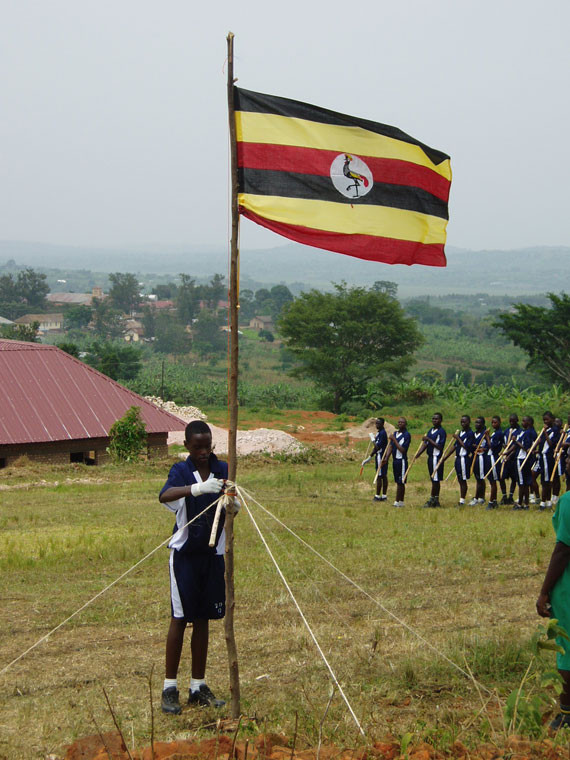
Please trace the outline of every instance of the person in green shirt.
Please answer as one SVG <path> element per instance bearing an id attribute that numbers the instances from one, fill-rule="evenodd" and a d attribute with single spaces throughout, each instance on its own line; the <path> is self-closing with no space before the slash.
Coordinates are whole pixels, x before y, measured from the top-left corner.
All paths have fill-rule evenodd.
<path id="1" fill-rule="evenodd" d="M 558 501 L 552 519 L 553 526 L 556 534 L 556 542 L 536 605 L 537 612 L 542 617 L 554 617 L 566 631 L 570 633 L 570 492 L 566 492 Z M 557 668 L 563 680 L 563 689 L 560 695 L 560 712 L 550 724 L 550 728 L 556 731 L 564 727 L 570 727 L 570 642 L 557 636 L 556 642 L 564 649 L 564 654 L 557 653 Z M 566 473 L 570 476 L 570 457 L 566 463 Z"/>

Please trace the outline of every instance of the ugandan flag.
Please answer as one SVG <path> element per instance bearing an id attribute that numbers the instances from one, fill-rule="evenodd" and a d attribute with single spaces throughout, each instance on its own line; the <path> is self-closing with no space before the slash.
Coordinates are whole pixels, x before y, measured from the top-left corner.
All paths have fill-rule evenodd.
<path id="1" fill-rule="evenodd" d="M 294 100 L 234 88 L 239 181 L 238 200 L 240 213 L 255 222 L 297 242 L 365 259 L 392 264 L 446 266 L 445 245 L 451 175 L 450 158 L 445 154 L 429 147 L 394 127 L 342 114 Z"/>

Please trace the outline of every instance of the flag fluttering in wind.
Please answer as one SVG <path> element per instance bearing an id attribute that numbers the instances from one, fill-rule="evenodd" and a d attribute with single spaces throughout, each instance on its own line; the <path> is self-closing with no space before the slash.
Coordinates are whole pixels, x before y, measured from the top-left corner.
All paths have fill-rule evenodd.
<path id="1" fill-rule="evenodd" d="M 238 200 L 240 213 L 255 222 L 297 242 L 365 259 L 394 264 L 446 266 L 445 245 L 451 175 L 450 158 L 445 154 L 427 146 L 394 127 L 338 113 L 294 100 L 253 92 L 235 87 L 234 94 L 239 180 Z"/>

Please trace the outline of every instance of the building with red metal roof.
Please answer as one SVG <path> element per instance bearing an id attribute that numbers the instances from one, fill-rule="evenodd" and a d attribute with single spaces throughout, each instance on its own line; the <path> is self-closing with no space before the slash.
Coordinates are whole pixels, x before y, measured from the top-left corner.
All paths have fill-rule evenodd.
<path id="1" fill-rule="evenodd" d="M 186 423 L 168 412 L 157 407 L 108 377 L 54 346 L 0 339 L 0 467 L 6 466 L 22 455 L 27 455 L 30 459 L 57 463 L 86 462 L 98 464 L 106 459 L 110 427 L 132 406 L 138 406 L 147 431 L 149 457 L 167 453 L 167 436 L 169 431 L 183 430 Z"/>

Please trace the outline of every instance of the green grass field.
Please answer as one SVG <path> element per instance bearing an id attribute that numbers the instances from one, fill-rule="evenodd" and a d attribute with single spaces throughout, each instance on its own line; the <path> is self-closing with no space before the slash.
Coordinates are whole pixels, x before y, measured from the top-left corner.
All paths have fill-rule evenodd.
<path id="1" fill-rule="evenodd" d="M 297 541 L 254 504 L 249 505 L 366 732 L 366 742 L 390 736 L 424 738 L 443 749 L 458 738 L 469 745 L 494 738 L 503 731 L 501 712 L 495 699 L 484 710 L 476 686 L 426 645 L 425 640 L 503 698 L 519 683 L 531 656 L 528 640 L 538 624 L 534 603 L 554 541 L 548 514 L 456 509 L 456 486 L 444 485 L 441 511 L 420 508 L 428 494 L 424 461 L 413 468 L 404 509 L 373 503 L 370 465 L 359 479 L 361 453 L 347 449 L 330 452 L 312 465 L 256 458 L 240 461 L 238 483 L 392 613 L 424 637 L 419 639 Z M 121 467 L 24 467 L 4 469 L 0 486 L 0 569 L 2 586 L 0 668 L 6 665 L 169 536 L 174 519 L 156 500 L 169 465 L 166 461 Z M 179 717 L 163 717 L 158 708 L 163 675 L 164 642 L 169 618 L 168 551 L 162 548 L 144 564 L 8 670 L 1 678 L 0 758 L 44 758 L 80 736 L 114 728 L 101 689 L 105 687 L 130 747 L 149 744 L 151 716 L 148 682 L 152 672 L 155 739 L 200 736 L 216 729 L 214 712 L 188 709 Z M 236 521 L 236 628 L 244 715 L 256 720 L 244 723 L 243 731 L 282 731 L 291 736 L 298 718 L 298 744 L 315 746 L 331 692 L 328 675 L 244 508 Z M 357 746 L 361 740 L 341 698 L 336 694 L 323 722 L 323 736 L 339 745 Z M 219 695 L 228 695 L 227 663 L 222 623 L 212 627 L 207 681 Z M 184 691 L 189 681 L 189 653 L 185 648 L 179 681 Z"/>

